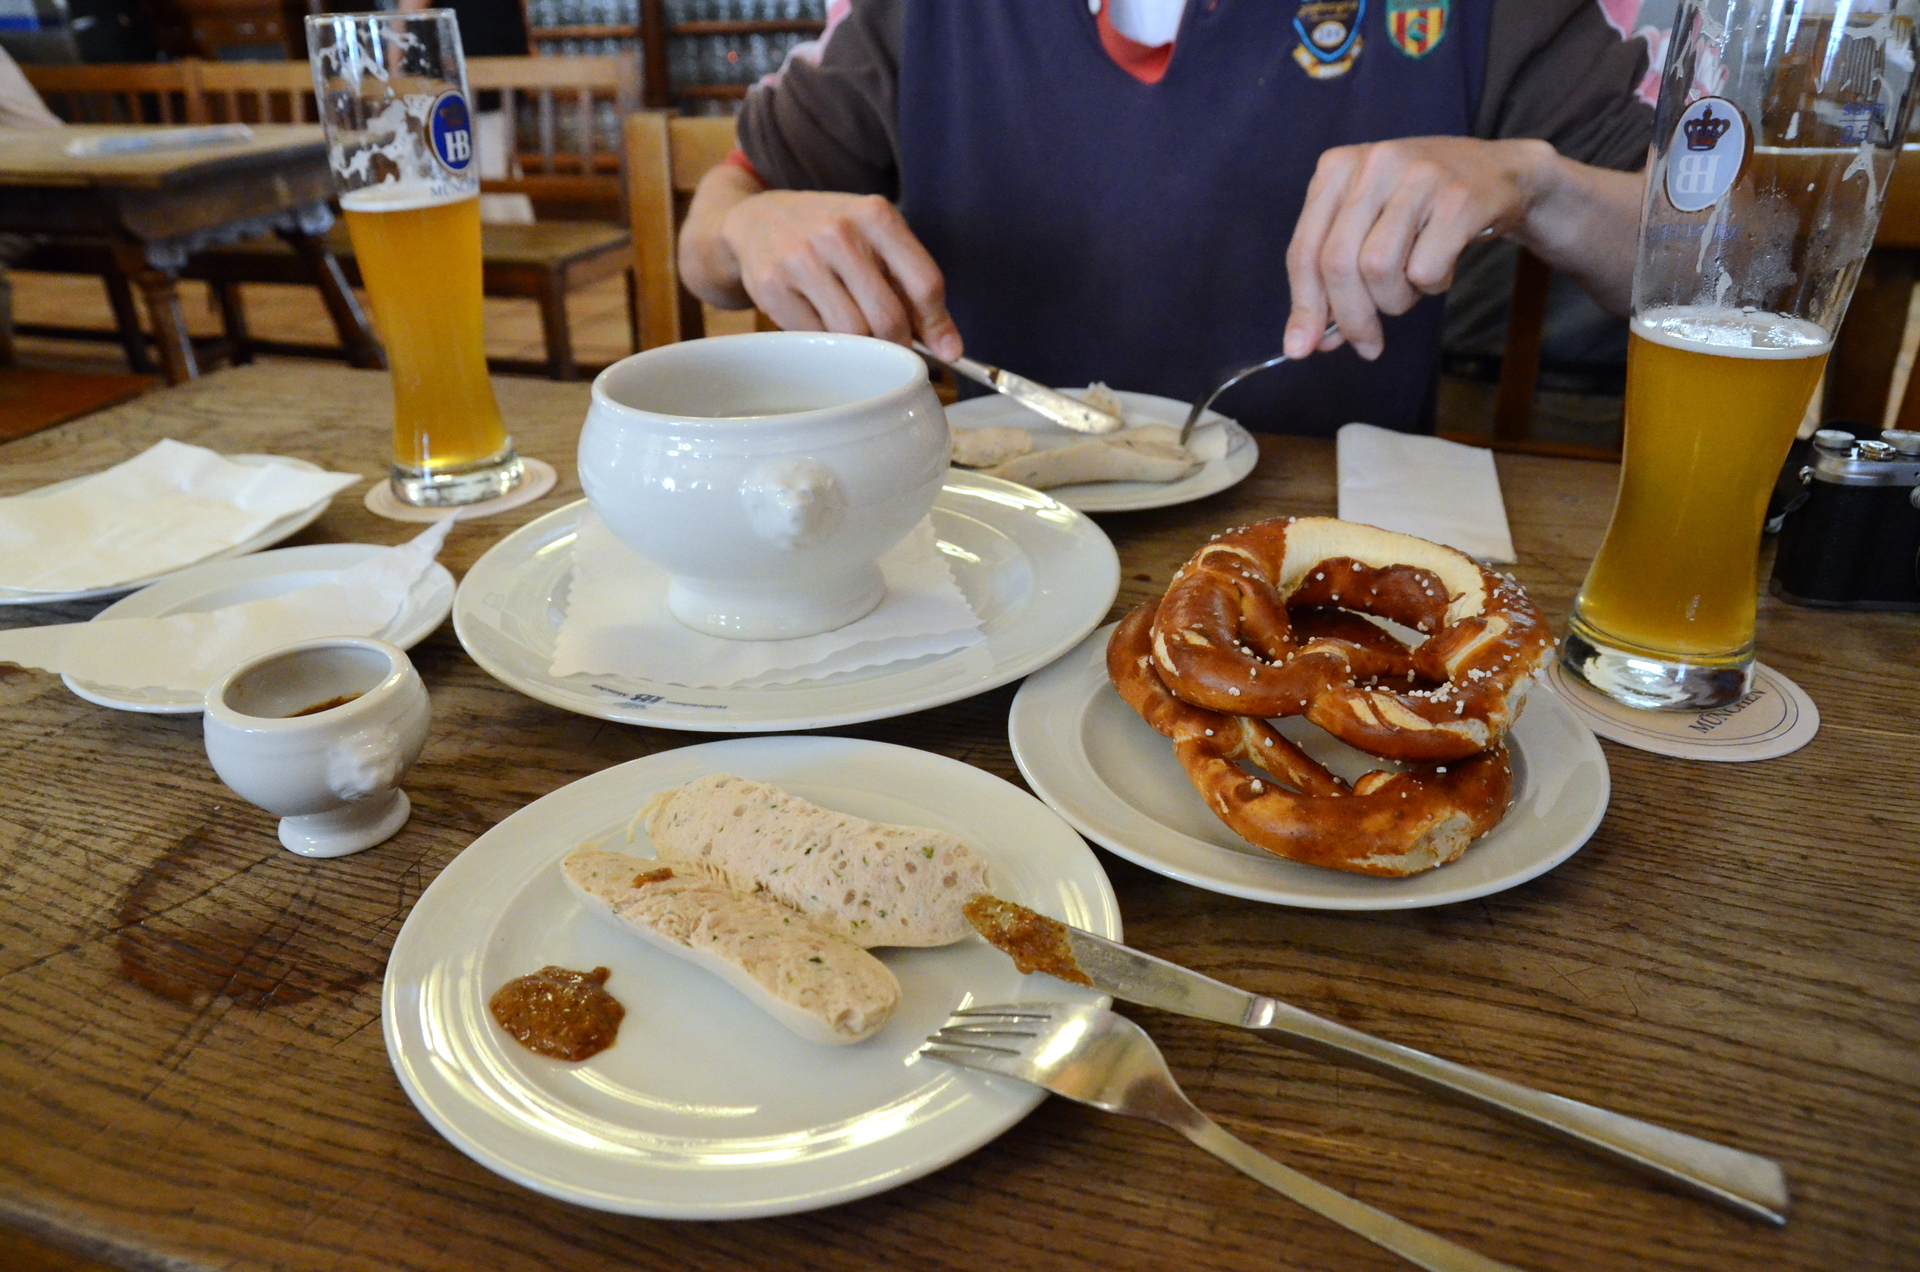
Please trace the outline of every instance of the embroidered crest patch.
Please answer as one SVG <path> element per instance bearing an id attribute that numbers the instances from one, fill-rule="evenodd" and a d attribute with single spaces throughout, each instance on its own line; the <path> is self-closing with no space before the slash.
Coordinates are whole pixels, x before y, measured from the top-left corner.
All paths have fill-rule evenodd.
<path id="1" fill-rule="evenodd" d="M 1386 0 L 1386 27 L 1390 38 L 1405 56 L 1417 59 L 1432 51 L 1445 37 L 1449 0 Z"/>
<path id="2" fill-rule="evenodd" d="M 1293 51 L 1294 59 L 1308 75 L 1316 79 L 1333 79 L 1349 71 L 1363 48 L 1359 27 L 1365 11 L 1366 0 L 1300 0 L 1293 23 L 1300 40 Z"/>

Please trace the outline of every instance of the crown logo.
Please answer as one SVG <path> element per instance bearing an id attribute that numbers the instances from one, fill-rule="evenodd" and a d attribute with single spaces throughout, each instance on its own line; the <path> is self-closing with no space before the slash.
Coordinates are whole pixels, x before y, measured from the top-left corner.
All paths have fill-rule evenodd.
<path id="1" fill-rule="evenodd" d="M 1710 104 L 1698 119 L 1688 121 L 1682 125 L 1686 140 L 1686 148 L 1690 151 L 1712 151 L 1731 126 L 1730 119 L 1714 117 Z"/>

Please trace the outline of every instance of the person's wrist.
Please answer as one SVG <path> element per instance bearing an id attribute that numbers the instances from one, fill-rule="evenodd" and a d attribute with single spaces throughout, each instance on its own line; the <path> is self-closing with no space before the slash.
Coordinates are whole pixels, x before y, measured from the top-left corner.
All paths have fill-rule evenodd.
<path id="1" fill-rule="evenodd" d="M 1520 192 L 1520 215 L 1503 236 L 1540 254 L 1550 254 L 1565 236 L 1568 228 L 1579 216 L 1584 168 L 1561 155 L 1547 142 L 1535 139 L 1515 139 L 1512 144 L 1514 181 Z"/>

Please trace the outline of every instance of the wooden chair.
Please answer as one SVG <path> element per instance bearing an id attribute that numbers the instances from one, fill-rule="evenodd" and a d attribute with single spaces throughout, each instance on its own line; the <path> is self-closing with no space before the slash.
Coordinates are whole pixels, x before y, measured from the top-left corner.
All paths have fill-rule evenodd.
<path id="1" fill-rule="evenodd" d="M 1837 336 L 1827 371 L 1823 419 L 1867 425 L 1871 436 L 1885 419 L 1916 282 L 1920 282 L 1920 148 L 1911 135 L 1893 169 L 1874 245 L 1863 264 L 1855 293 Z M 1920 376 L 1910 376 L 1896 412 L 1893 428 L 1920 430 Z"/>
<path id="2" fill-rule="evenodd" d="M 317 107 L 314 101 L 311 69 L 306 61 L 262 62 L 231 62 L 210 61 L 198 63 L 197 95 L 202 118 L 211 123 L 319 123 Z"/>
<path id="3" fill-rule="evenodd" d="M 1552 271 L 1545 261 L 1523 248 L 1517 254 L 1500 373 L 1495 392 L 1491 434 L 1441 430 L 1445 439 L 1489 448 L 1501 452 L 1613 461 L 1621 459 L 1620 444 L 1605 447 L 1536 440 L 1532 435 L 1531 423 L 1540 370 L 1542 342 Z"/>
<path id="4" fill-rule="evenodd" d="M 603 136 L 598 125 L 603 104 L 611 105 L 615 120 L 623 120 L 640 108 L 636 64 L 616 57 L 499 57 L 468 60 L 469 88 L 476 94 L 498 90 L 503 111 L 518 133 L 523 103 L 529 104 L 532 128 L 531 146 L 517 145 L 510 176 L 486 181 L 482 187 L 489 193 L 522 193 L 529 196 L 542 216 L 623 223 L 628 215 L 618 127 Z"/>
<path id="5" fill-rule="evenodd" d="M 638 344 L 642 350 L 705 335 L 704 315 L 699 302 L 681 283 L 677 265 L 677 237 L 694 189 L 703 175 L 732 152 L 736 142 L 735 121 L 728 117 L 684 118 L 652 111 L 631 115 L 626 122 L 626 154 L 632 222 L 639 285 Z"/>
<path id="6" fill-rule="evenodd" d="M 200 63 L 193 61 L 182 62 L 79 65 L 28 65 L 21 68 L 51 111 L 69 123 L 127 123 L 180 124 L 204 122 L 198 90 Z"/>

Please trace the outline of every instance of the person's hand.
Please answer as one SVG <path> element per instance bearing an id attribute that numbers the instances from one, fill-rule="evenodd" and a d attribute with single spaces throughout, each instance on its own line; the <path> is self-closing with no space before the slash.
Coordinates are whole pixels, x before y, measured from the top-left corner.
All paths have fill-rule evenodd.
<path id="1" fill-rule="evenodd" d="M 894 206 L 883 197 L 773 189 L 741 200 L 726 212 L 719 231 L 737 263 L 739 282 L 755 304 L 783 329 L 831 331 L 872 336 L 909 344 L 917 336 L 943 360 L 960 357 L 963 342 L 945 306 L 944 276 Z"/>
<path id="2" fill-rule="evenodd" d="M 1521 227 L 1564 163 L 1546 142 L 1522 139 L 1495 141 L 1447 137 L 1421 137 L 1335 148 L 1321 156 L 1286 256 L 1292 301 L 1283 347 L 1295 359 L 1349 342 L 1363 358 L 1377 358 L 1385 346 L 1379 314 L 1403 314 L 1423 297 L 1447 291 L 1461 250 L 1482 233 L 1506 234 Z M 1322 337 L 1331 322 L 1339 331 Z"/>

